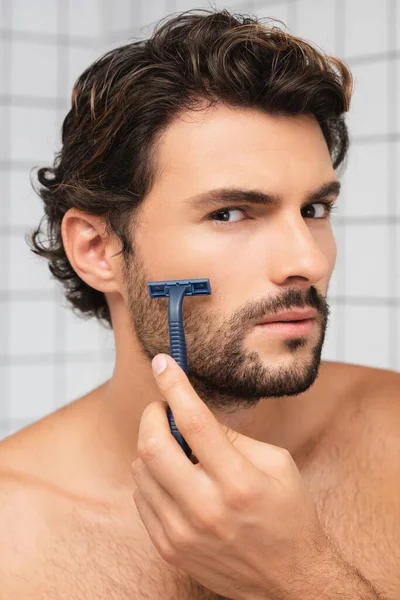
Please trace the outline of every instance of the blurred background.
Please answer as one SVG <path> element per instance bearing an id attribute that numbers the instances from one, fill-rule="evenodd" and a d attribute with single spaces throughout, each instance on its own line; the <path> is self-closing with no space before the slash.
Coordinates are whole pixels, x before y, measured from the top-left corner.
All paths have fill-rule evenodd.
<path id="1" fill-rule="evenodd" d="M 332 221 L 338 247 L 337 262 L 328 293 L 331 315 L 322 359 L 332 360 L 400 371 L 400 202 L 398 174 L 400 166 L 400 8 L 395 0 L 279 0 L 214 2 L 180 0 L 0 0 L 0 439 L 49 413 L 89 391 L 110 377 L 113 369 L 114 348 L 112 333 L 94 320 L 85 320 L 76 316 L 66 304 L 60 286 L 52 278 L 46 261 L 34 255 L 25 241 L 25 235 L 37 226 L 43 214 L 42 202 L 31 187 L 30 178 L 35 179 L 33 168 L 52 165 L 55 152 L 61 148 L 61 125 L 70 107 L 71 92 L 76 79 L 88 65 L 109 49 L 149 35 L 159 19 L 175 12 L 197 8 L 227 8 L 233 11 L 282 20 L 290 33 L 301 37 L 345 61 L 353 72 L 355 88 L 351 109 L 347 117 L 351 143 L 347 167 L 341 178 L 343 187 Z"/>

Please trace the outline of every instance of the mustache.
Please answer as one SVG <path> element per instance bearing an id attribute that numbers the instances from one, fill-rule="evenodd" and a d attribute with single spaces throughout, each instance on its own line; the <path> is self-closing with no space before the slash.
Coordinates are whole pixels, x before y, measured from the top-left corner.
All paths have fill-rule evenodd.
<path id="1" fill-rule="evenodd" d="M 245 309 L 242 314 L 243 323 L 259 319 L 263 319 L 266 315 L 272 315 L 285 311 L 300 309 L 313 308 L 320 314 L 328 314 L 329 308 L 325 296 L 319 293 L 314 286 L 310 286 L 306 293 L 302 290 L 291 288 L 286 292 L 284 296 L 275 297 L 266 301 Z"/>

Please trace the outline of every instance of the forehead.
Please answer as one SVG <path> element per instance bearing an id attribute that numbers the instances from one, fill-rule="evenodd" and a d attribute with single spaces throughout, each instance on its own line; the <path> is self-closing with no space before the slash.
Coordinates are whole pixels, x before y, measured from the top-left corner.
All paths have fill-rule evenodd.
<path id="1" fill-rule="evenodd" d="M 179 115 L 164 132 L 156 151 L 159 176 L 159 182 L 167 185 L 178 178 L 181 185 L 184 181 L 193 189 L 200 192 L 203 187 L 215 185 L 249 184 L 249 177 L 252 183 L 274 185 L 295 177 L 299 186 L 299 178 L 303 179 L 305 184 L 315 185 L 315 180 L 331 177 L 334 173 L 328 149 L 321 130 L 315 118 L 309 115 L 283 116 L 270 115 L 254 109 L 234 108 L 218 105 L 206 110 L 196 111 L 188 111 Z"/>

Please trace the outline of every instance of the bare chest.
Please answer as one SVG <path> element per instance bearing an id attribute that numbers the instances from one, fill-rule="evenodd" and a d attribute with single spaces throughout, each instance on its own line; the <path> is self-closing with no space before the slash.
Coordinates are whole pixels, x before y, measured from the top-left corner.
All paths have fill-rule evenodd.
<path id="1" fill-rule="evenodd" d="M 124 533 L 111 533 L 108 525 L 106 530 L 81 523 L 66 524 L 57 531 L 45 530 L 36 544 L 36 559 L 29 565 L 24 564 L 10 579 L 10 593 L 3 600 L 24 596 L 25 600 L 134 600 L 215 600 L 224 598 L 206 589 L 183 572 L 166 563 L 159 555 L 144 529 L 140 534 L 137 527 L 129 529 Z M 350 562 L 362 569 L 371 559 L 371 531 L 373 519 L 360 501 L 361 489 L 357 483 L 343 482 L 334 488 L 316 486 L 317 477 L 310 481 L 322 523 Z M 374 550 L 379 561 L 379 543 L 375 537 Z"/>
<path id="2" fill-rule="evenodd" d="M 199 584 L 185 573 L 166 563 L 158 554 L 142 523 L 118 522 L 109 517 L 105 520 L 86 522 L 77 510 L 65 514 L 64 518 L 42 529 L 34 542 L 33 558 L 27 561 L 23 546 L 18 547 L 10 568 L 6 586 L 3 590 L 2 600 L 9 600 L 22 597 L 26 600 L 120 600 L 217 600 L 222 598 Z M 373 488 L 377 485 L 376 460 L 372 461 L 373 448 L 355 451 L 347 441 L 337 439 L 336 443 L 329 442 L 329 452 L 320 450 L 317 456 L 298 465 L 316 504 L 321 522 L 346 559 L 368 576 L 381 571 L 385 549 L 377 518 L 379 509 Z"/>
<path id="3" fill-rule="evenodd" d="M 208 590 L 189 577 L 186 573 L 171 566 L 160 557 L 142 524 L 142 528 L 128 524 L 123 532 L 117 524 L 115 532 L 110 531 L 110 522 L 104 527 L 77 521 L 68 517 L 66 523 L 60 525 L 57 530 L 44 530 L 36 542 L 35 557 L 27 562 L 23 548 L 20 548 L 21 564 L 14 560 L 8 573 L 7 585 L 3 590 L 2 600 L 10 600 L 22 597 L 26 600 L 192 600 L 215 600 L 223 598 Z"/>

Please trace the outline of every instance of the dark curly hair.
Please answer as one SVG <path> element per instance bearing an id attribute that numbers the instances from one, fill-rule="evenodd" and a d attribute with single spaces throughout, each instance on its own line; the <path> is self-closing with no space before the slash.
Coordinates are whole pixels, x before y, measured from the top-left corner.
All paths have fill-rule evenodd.
<path id="1" fill-rule="evenodd" d="M 149 39 L 134 41 L 109 51 L 95 61 L 76 79 L 71 98 L 71 107 L 62 124 L 62 149 L 56 153 L 53 166 L 38 169 L 37 177 L 42 187 L 37 193 L 43 201 L 45 214 L 27 241 L 34 253 L 48 259 L 50 272 L 63 284 L 66 297 L 78 313 L 93 316 L 112 327 L 110 311 L 104 294 L 85 283 L 72 268 L 64 250 L 61 227 L 64 215 L 72 207 L 103 216 L 107 233 L 115 233 L 122 243 L 122 253 L 125 267 L 133 254 L 130 232 L 142 200 L 152 187 L 157 173 L 155 151 L 162 134 L 179 112 L 220 103 L 236 107 L 256 108 L 272 115 L 313 115 L 321 127 L 335 170 L 347 155 L 349 139 L 343 113 L 349 110 L 354 83 L 350 70 L 340 59 L 324 54 L 316 47 L 274 25 L 267 25 L 257 17 L 222 11 L 195 9 L 167 17 L 159 22 Z M 43 219 L 47 219 L 48 246 L 38 240 Z"/>

